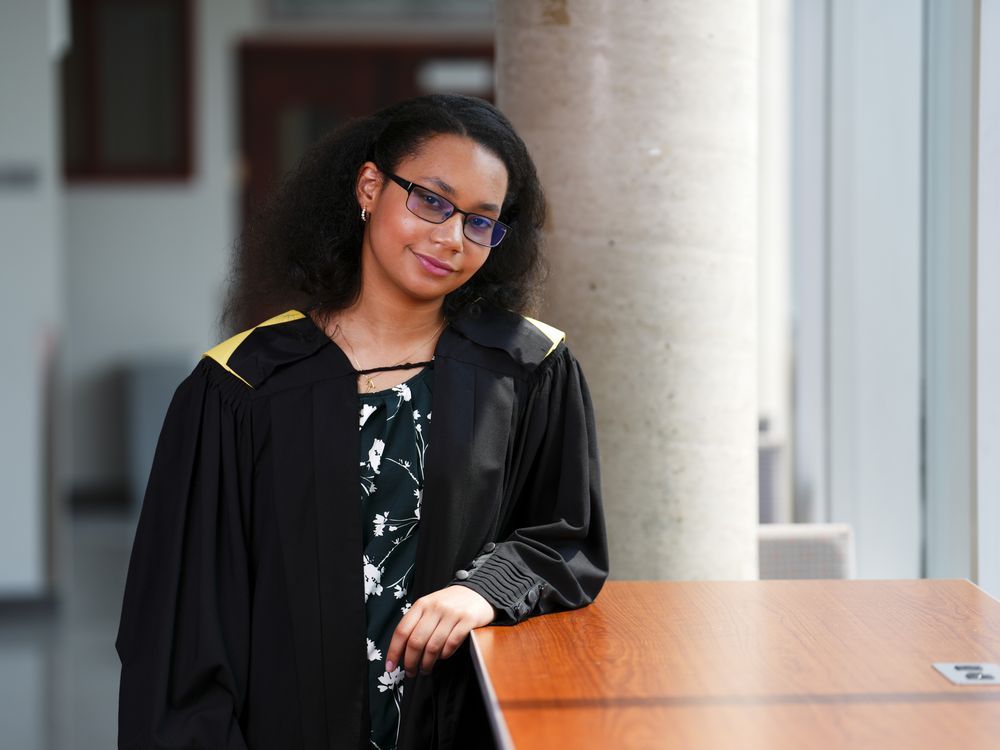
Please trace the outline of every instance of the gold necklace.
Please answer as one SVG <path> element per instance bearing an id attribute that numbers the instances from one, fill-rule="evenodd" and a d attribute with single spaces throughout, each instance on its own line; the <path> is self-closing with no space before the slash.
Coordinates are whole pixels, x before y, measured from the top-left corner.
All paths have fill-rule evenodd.
<path id="1" fill-rule="evenodd" d="M 381 372 L 369 372 L 367 373 L 361 372 L 366 369 L 362 367 L 355 351 L 349 341 L 344 330 L 338 322 L 333 333 L 329 338 L 334 339 L 339 332 L 349 350 L 353 365 L 359 373 L 359 378 L 365 379 L 365 387 L 368 393 L 376 391 L 375 379 Z M 445 326 L 447 321 L 445 320 L 437 327 L 430 337 L 423 342 L 393 365 L 392 368 L 405 363 L 407 360 L 429 343 L 442 331 Z"/>

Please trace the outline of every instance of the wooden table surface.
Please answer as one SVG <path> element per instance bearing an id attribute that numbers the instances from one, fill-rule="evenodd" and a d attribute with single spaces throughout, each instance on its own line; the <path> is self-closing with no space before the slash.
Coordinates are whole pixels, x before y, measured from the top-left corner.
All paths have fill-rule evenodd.
<path id="1" fill-rule="evenodd" d="M 524 750 L 560 748 L 955 748 L 1000 748 L 1000 686 L 954 686 L 932 668 L 932 662 L 1000 662 L 1000 604 L 968 581 L 903 581 L 609 582 L 594 604 L 582 610 L 533 618 L 515 627 L 489 627 L 473 631 L 473 655 L 501 748 Z"/>

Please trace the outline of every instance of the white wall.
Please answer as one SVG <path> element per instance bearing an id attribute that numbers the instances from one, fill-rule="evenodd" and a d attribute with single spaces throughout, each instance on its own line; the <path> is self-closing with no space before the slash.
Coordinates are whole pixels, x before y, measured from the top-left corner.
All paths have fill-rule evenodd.
<path id="1" fill-rule="evenodd" d="M 797 0 L 794 13 L 793 93 L 794 149 L 793 165 L 796 383 L 795 452 L 796 520 L 847 522 L 854 528 L 858 576 L 870 578 L 909 578 L 921 575 L 921 296 L 923 7 L 920 0 L 889 0 L 875 4 L 862 0 Z"/>
<path id="2" fill-rule="evenodd" d="M 774 446 L 777 464 L 773 471 L 773 522 L 792 521 L 792 487 L 790 455 L 792 441 L 791 418 L 791 355 L 790 212 L 791 102 L 791 0 L 764 0 L 760 5 L 758 183 L 758 406 L 760 417 L 767 420 L 768 430 L 762 437 L 762 445 Z"/>
<path id="3" fill-rule="evenodd" d="M 911 578 L 920 576 L 921 530 L 920 439 L 920 339 L 922 47 L 922 3 L 918 0 L 887 0 L 876 4 L 860 0 L 837 0 L 831 3 L 831 87 L 829 224 L 831 484 L 831 521 L 851 523 L 855 531 L 858 576 L 872 578 Z"/>
<path id="4" fill-rule="evenodd" d="M 974 564 L 975 428 L 975 296 L 976 86 L 976 0 L 953 0 L 926 4 L 925 147 L 924 188 L 925 193 L 923 307 L 924 420 L 925 575 L 932 578 L 971 578 Z"/>
<path id="5" fill-rule="evenodd" d="M 0 11 L 0 320 L 0 349 L 3 353 L 0 412 L 0 596 L 36 596 L 46 592 L 45 527 L 48 503 L 43 460 L 44 368 L 47 346 L 58 333 L 60 238 L 58 222 L 52 219 L 60 213 L 56 155 L 56 68 L 52 57 L 48 5 L 37 0 L 5 0 Z"/>
<path id="6" fill-rule="evenodd" d="M 792 518 L 796 522 L 821 522 L 829 519 L 829 387 L 828 330 L 829 326 L 827 180 L 829 153 L 828 29 L 826 0 L 796 0 L 792 6 L 791 41 L 791 176 L 790 213 L 792 293 L 791 298 L 793 375 L 793 422 L 792 453 L 794 497 Z"/>
<path id="7" fill-rule="evenodd" d="M 896 0 L 874 4 L 860 0 L 794 0 L 793 189 L 795 320 L 796 520 L 848 521 L 857 535 L 858 569 L 862 577 L 972 577 L 995 596 L 1000 590 L 1000 427 L 1000 336 L 1000 219 L 996 208 L 1000 191 L 1000 98 L 997 94 L 1000 38 L 1000 0 Z"/>
<path id="8" fill-rule="evenodd" d="M 190 181 L 176 184 L 72 185 L 66 190 L 65 225 L 67 251 L 67 386 L 72 409 L 71 454 L 68 469 L 71 487 L 101 487 L 124 480 L 126 456 L 120 455 L 121 395 L 116 393 L 115 370 L 140 357 L 181 357 L 194 362 L 198 354 L 215 343 L 230 247 L 237 227 L 238 187 L 236 180 L 238 158 L 236 40 L 255 24 L 256 6 L 243 0 L 203 0 L 194 3 L 196 40 L 194 51 L 194 175 Z"/>
<path id="9" fill-rule="evenodd" d="M 1000 0 L 981 0 L 979 50 L 978 203 L 976 301 L 977 306 L 976 345 L 976 503 L 975 511 L 977 552 L 974 575 L 978 584 L 995 597 L 1000 598 L 1000 544 L 996 543 L 1000 526 L 1000 384 L 1000 259 L 1000 111 Z"/>

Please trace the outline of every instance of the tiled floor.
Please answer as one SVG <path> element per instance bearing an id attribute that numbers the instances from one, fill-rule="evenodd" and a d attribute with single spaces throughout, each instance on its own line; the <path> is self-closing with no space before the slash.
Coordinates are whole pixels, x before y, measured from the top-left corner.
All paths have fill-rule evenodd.
<path id="1" fill-rule="evenodd" d="M 75 515 L 68 524 L 60 554 L 66 582 L 63 595 L 53 612 L 30 612 L 17 608 L 0 608 L 0 746 L 6 750 L 110 750 L 116 747 L 116 720 L 119 664 L 114 647 L 123 588 L 135 519 L 128 515 L 91 512 Z"/>

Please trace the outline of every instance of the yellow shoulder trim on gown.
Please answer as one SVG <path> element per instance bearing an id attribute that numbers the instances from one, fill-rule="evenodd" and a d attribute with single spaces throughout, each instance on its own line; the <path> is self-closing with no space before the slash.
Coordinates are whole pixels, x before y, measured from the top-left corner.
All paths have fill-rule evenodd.
<path id="1" fill-rule="evenodd" d="M 254 327 L 233 336 L 204 353 L 202 357 L 208 357 L 214 360 L 227 371 L 252 388 L 250 384 L 236 372 L 229 367 L 228 360 L 235 351 L 252 332 L 258 328 L 274 325 L 304 318 L 304 314 L 296 310 L 290 310 L 269 319 Z"/>
<path id="2" fill-rule="evenodd" d="M 541 321 L 525 316 L 522 317 L 537 328 L 551 340 L 552 344 L 546 353 L 546 357 L 552 353 L 557 348 L 558 344 L 566 339 L 566 333 Z"/>

